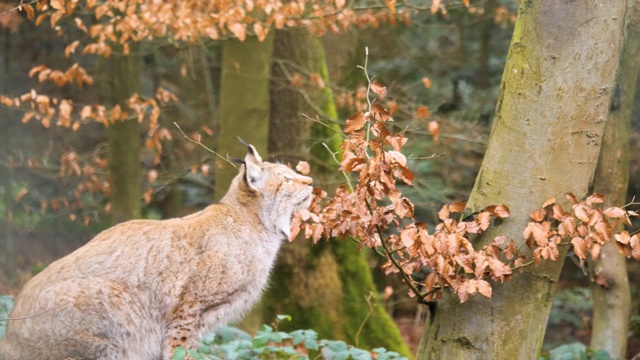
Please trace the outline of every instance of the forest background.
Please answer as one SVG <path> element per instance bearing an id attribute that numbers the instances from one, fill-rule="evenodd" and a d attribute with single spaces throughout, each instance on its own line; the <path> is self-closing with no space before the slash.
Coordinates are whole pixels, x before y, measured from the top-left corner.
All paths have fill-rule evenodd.
<path id="1" fill-rule="evenodd" d="M 225 158 L 243 156 L 237 135 L 277 160 L 294 165 L 301 159 L 311 163 L 312 174 L 327 190 L 344 181 L 333 156 L 342 140 L 337 131 L 354 112 L 367 110 L 371 90 L 395 120 L 393 127 L 409 139 L 403 150 L 414 173 L 413 186 L 401 190 L 415 204 L 415 217 L 436 225 L 442 205 L 466 201 L 474 185 L 488 142 L 519 4 L 512 1 L 485 0 L 466 3 L 435 1 L 427 6 L 403 2 L 321 2 L 314 11 L 304 10 L 304 1 L 273 10 L 274 17 L 246 5 L 221 10 L 213 27 L 193 9 L 147 9 L 132 2 L 39 1 L 12 12 L 17 2 L 0 1 L 0 193 L 0 219 L 3 248 L 0 294 L 16 294 L 25 282 L 52 261 L 76 249 L 106 227 L 131 218 L 167 218 L 189 214 L 219 199 L 236 170 Z M 304 239 L 286 245 L 264 303 L 243 325 L 250 330 L 282 313 L 292 314 L 291 328 L 311 327 L 325 337 L 340 338 L 367 348 L 380 345 L 405 353 L 415 353 L 431 308 L 407 297 L 407 286 L 398 278 L 383 276 L 380 259 L 348 242 L 322 241 L 313 246 Z M 591 277 L 585 275 L 581 260 L 570 252 L 561 276 L 544 340 L 545 350 L 576 341 L 589 344 L 592 319 Z M 630 203 L 640 189 L 640 133 L 640 91 L 630 103 L 628 191 L 619 206 Z M 638 287 L 640 271 L 637 261 L 628 263 L 633 304 L 628 339 L 640 338 Z M 141 20 L 152 10 L 158 15 L 151 29 L 108 26 L 139 10 Z M 630 341 L 625 357 L 640 353 L 640 343 Z M 637 69 L 624 79 L 637 84 Z M 624 106 L 617 93 L 611 107 Z M 261 19 L 247 25 L 242 18 Z M 211 148 L 221 156 L 206 151 L 201 145 Z M 412 349 L 404 348 L 400 334 Z M 389 313 L 399 328 L 392 328 Z M 367 80 L 374 75 L 374 87 Z"/>

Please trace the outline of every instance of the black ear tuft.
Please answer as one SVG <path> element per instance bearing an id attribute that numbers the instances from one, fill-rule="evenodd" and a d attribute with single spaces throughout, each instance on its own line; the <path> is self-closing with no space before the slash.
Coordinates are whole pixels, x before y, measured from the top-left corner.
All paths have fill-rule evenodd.
<path id="1" fill-rule="evenodd" d="M 253 147 L 247 143 L 241 138 L 238 135 L 238 141 L 239 139 L 240 143 L 246 147 L 247 147 L 249 153 L 253 155 L 254 154 Z"/>
<path id="2" fill-rule="evenodd" d="M 245 164 L 245 160 L 243 159 L 232 157 L 230 157 L 229 160 L 233 162 L 241 164 Z"/>

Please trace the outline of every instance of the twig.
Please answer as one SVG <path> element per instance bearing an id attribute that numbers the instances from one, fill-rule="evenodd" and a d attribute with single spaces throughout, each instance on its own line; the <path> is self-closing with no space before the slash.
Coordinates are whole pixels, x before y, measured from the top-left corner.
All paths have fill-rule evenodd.
<path id="1" fill-rule="evenodd" d="M 354 337 L 355 337 L 354 343 L 355 347 L 359 347 L 359 337 L 363 330 L 365 325 L 373 313 L 374 311 L 374 306 L 372 303 L 373 294 L 369 293 L 365 298 L 366 301 L 369 307 L 369 310 L 363 321 L 361 323 Z"/>
<path id="2" fill-rule="evenodd" d="M 24 320 L 29 319 L 43 314 L 60 308 L 69 304 L 71 302 L 67 301 L 51 308 L 41 311 L 37 313 L 22 317 L 18 317 L 0 318 L 0 323 L 1 321 L 5 321 Z"/>
<path id="3" fill-rule="evenodd" d="M 303 113 L 300 113 L 300 115 L 307 119 L 317 123 L 340 135 L 344 138 L 347 136 L 341 131 L 325 123 L 318 118 L 314 119 L 307 115 Z"/>
<path id="4" fill-rule="evenodd" d="M 333 152 L 327 144 L 323 142 L 322 144 L 329 152 L 337 164 L 340 164 L 340 162 L 337 158 L 336 156 L 337 152 Z M 352 185 L 349 177 L 345 171 L 342 171 L 342 173 L 345 178 L 347 182 L 347 184 L 351 192 L 353 192 L 353 187 Z"/>
<path id="5" fill-rule="evenodd" d="M 184 133 L 184 132 L 176 122 L 173 123 L 184 137 L 186 139 L 189 141 L 202 147 L 205 149 L 231 165 L 235 168 L 237 168 L 236 164 L 235 164 L 230 160 L 228 158 L 223 156 L 206 146 L 201 142 L 201 139 L 200 135 L 198 141 L 196 141 L 192 139 Z"/>
<path id="6" fill-rule="evenodd" d="M 31 5 L 39 1 L 40 0 L 33 0 L 25 4 L 24 1 L 25 0 L 21 0 L 19 5 L 12 8 L 1 13 L 0 12 L 0 17 L 4 16 L 8 14 L 17 10 L 22 11 L 22 7 L 26 5 Z"/>

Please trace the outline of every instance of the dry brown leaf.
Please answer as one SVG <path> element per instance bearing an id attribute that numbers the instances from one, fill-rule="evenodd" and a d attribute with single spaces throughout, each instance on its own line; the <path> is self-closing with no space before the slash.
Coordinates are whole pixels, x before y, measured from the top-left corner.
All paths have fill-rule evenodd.
<path id="1" fill-rule="evenodd" d="M 492 298 L 492 288 L 490 284 L 486 281 L 484 280 L 477 280 L 477 284 L 478 292 L 488 298 Z"/>
<path id="2" fill-rule="evenodd" d="M 573 205 L 576 205 L 578 202 L 575 196 L 572 192 L 568 192 L 567 194 L 566 192 L 566 197 L 569 202 Z"/>
<path id="3" fill-rule="evenodd" d="M 437 121 L 433 120 L 434 121 L 430 121 L 428 125 L 428 129 L 429 133 L 433 136 L 435 142 L 436 141 L 437 143 L 439 135 L 440 127 L 439 123 Z"/>
<path id="4" fill-rule="evenodd" d="M 386 95 L 387 93 L 387 88 L 381 83 L 377 81 L 373 81 L 370 86 L 371 89 L 375 94 L 380 95 Z"/>
<path id="5" fill-rule="evenodd" d="M 296 166 L 296 170 L 301 174 L 304 175 L 308 175 L 310 172 L 310 166 L 308 162 L 304 161 L 300 161 Z"/>
<path id="6" fill-rule="evenodd" d="M 417 107 L 415 111 L 415 117 L 418 119 L 424 119 L 428 118 L 431 114 L 427 106 L 421 105 Z"/>
<path id="7" fill-rule="evenodd" d="M 371 115 L 374 119 L 379 120 L 384 122 L 388 121 L 392 121 L 391 113 L 381 105 L 377 103 L 372 106 L 371 111 Z M 379 136 L 383 138 L 387 137 L 385 135 L 384 135 Z"/>
<path id="8" fill-rule="evenodd" d="M 604 210 L 604 215 L 611 218 L 620 218 L 625 217 L 627 213 L 626 212 L 625 210 L 619 207 L 609 207 Z"/>
<path id="9" fill-rule="evenodd" d="M 531 219 L 537 222 L 540 222 L 544 220 L 546 216 L 547 212 L 545 209 L 541 208 L 534 211 L 530 214 Z"/>
<path id="10" fill-rule="evenodd" d="M 423 77 L 422 80 L 423 85 L 428 89 L 430 89 L 432 85 L 432 83 L 429 77 Z"/>
<path id="11" fill-rule="evenodd" d="M 587 248 L 586 243 L 583 238 L 579 237 L 575 237 L 571 239 L 571 240 L 576 256 L 581 259 L 586 259 L 587 252 Z"/>
<path id="12" fill-rule="evenodd" d="M 344 128 L 344 132 L 349 133 L 351 133 L 362 128 L 366 122 L 365 118 L 364 113 L 360 111 L 348 118 L 345 124 Z"/>
<path id="13" fill-rule="evenodd" d="M 556 202 L 556 198 L 554 197 L 552 197 L 548 199 L 543 203 L 542 208 L 544 208 L 555 203 Z"/>

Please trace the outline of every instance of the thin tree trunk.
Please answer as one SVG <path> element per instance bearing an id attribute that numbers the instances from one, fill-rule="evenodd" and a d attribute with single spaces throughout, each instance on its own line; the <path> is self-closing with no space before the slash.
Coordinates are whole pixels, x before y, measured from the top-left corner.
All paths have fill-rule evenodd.
<path id="1" fill-rule="evenodd" d="M 238 158 L 244 156 L 246 149 L 238 142 L 238 137 L 255 146 L 259 153 L 266 154 L 269 130 L 269 116 L 270 112 L 269 89 L 273 43 L 273 34 L 269 34 L 263 42 L 259 42 L 256 37 L 249 37 L 243 42 L 234 39 L 225 41 L 223 45 L 222 70 L 220 87 L 219 126 L 216 148 L 223 156 L 227 155 Z M 219 161 L 216 174 L 214 198 L 220 199 L 226 192 L 231 181 L 237 173 L 237 169 L 223 161 Z"/>
<path id="2" fill-rule="evenodd" d="M 627 34 L 624 50 L 622 56 L 616 94 L 606 127 L 593 186 L 594 191 L 606 195 L 606 206 L 618 206 L 625 205 L 629 179 L 629 141 L 630 123 L 640 64 L 640 7 L 637 0 L 631 0 L 629 6 Z M 621 254 L 613 243 L 608 243 L 603 248 L 598 259 L 589 263 L 592 279 L 593 303 L 593 324 L 590 347 L 595 350 L 606 350 L 613 359 L 626 358 L 627 337 L 631 312 L 631 297 L 625 256 Z"/>
<path id="3" fill-rule="evenodd" d="M 118 121 L 109 125 L 106 131 L 109 145 L 109 162 L 111 199 L 111 220 L 113 224 L 140 217 L 142 196 L 140 162 L 139 158 L 141 149 L 140 138 L 141 130 L 137 119 Z M 112 106 L 120 105 L 123 110 L 127 109 L 126 102 L 133 94 L 139 93 L 141 88 L 140 77 L 140 58 L 136 54 L 137 46 L 130 52 L 134 55 L 113 55 L 106 59 L 101 59 L 101 80 L 100 84 L 101 98 L 104 104 Z"/>
<path id="4" fill-rule="evenodd" d="M 14 201 L 12 192 L 13 184 L 13 175 L 14 173 L 13 166 L 9 163 L 5 170 L 2 183 L 5 209 L 4 213 L 3 230 L 3 237 L 4 265 L 5 265 L 4 272 L 8 279 L 12 279 L 14 272 L 14 251 L 13 206 Z M 11 69 L 10 63 L 11 45 L 11 39 L 10 30 L 0 28 L 0 32 L 3 37 L 3 47 L 4 57 L 2 67 L 2 72 L 0 77 L 2 86 L 1 85 L 2 94 L 7 93 L 10 81 L 9 76 Z M 3 121 L 2 131 L 4 140 L 3 142 L 5 149 L 11 149 L 11 126 L 15 112 L 9 109 L 0 109 Z"/>
<path id="5" fill-rule="evenodd" d="M 530 212 L 538 208 L 550 197 L 564 198 L 563 194 L 570 191 L 580 197 L 586 195 L 593 178 L 615 82 L 623 36 L 623 23 L 626 4 L 624 0 L 611 1 L 589 0 L 573 2 L 555 0 L 545 2 L 525 1 L 521 4 L 504 73 L 490 142 L 467 207 L 473 212 L 492 204 L 506 204 L 511 210 L 511 217 L 488 231 L 475 243 L 478 247 L 491 242 L 495 236 L 502 235 L 521 243 L 522 233 L 528 222 Z M 553 297 L 567 247 L 563 247 L 557 262 L 548 261 L 537 267 L 527 268 L 503 284 L 494 284 L 492 299 L 476 296 L 462 304 L 449 293 L 440 301 L 432 323 L 425 333 L 419 351 L 419 359 L 535 359 L 541 345 Z"/>
<path id="6" fill-rule="evenodd" d="M 375 288 L 365 254 L 359 251 L 356 244 L 331 240 L 322 242 L 313 246 L 300 239 L 283 247 L 273 277 L 273 283 L 266 295 L 263 308 L 265 319 L 271 319 L 278 314 L 285 313 L 292 316 L 292 323 L 280 325 L 288 329 L 313 328 L 324 338 L 341 339 L 364 348 L 384 347 L 410 356 L 410 351 L 403 341 L 398 329 L 385 309 Z M 279 160 L 296 164 L 298 159 L 305 158 L 311 161 L 315 183 L 326 181 L 327 165 L 333 162 L 328 152 L 320 143 L 336 143 L 336 133 L 303 117 L 302 113 L 314 119 L 318 116 L 328 125 L 337 117 L 322 43 L 305 29 L 276 31 L 272 90 L 269 152 Z M 324 83 L 324 87 L 317 81 L 305 86 L 293 86 L 290 79 L 297 72 L 305 78 L 319 75 Z"/>

